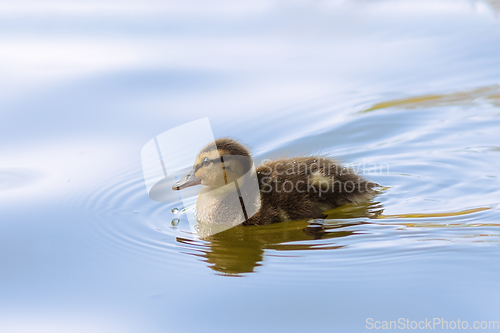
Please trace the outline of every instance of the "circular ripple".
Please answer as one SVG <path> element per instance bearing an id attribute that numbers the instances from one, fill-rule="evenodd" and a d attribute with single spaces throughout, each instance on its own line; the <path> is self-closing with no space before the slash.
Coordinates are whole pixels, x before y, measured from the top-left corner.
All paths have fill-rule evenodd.
<path id="1" fill-rule="evenodd" d="M 162 262 L 174 262 L 186 264 L 178 255 L 179 247 L 175 237 L 187 237 L 191 230 L 182 209 L 176 214 L 172 213 L 173 208 L 182 208 L 180 204 L 156 202 L 150 199 L 147 193 L 143 178 L 142 171 L 132 167 L 125 167 L 120 170 L 116 170 L 111 175 L 88 184 L 76 192 L 72 196 L 68 196 L 62 204 L 60 208 L 71 215 L 73 220 L 75 215 L 84 229 L 84 234 L 77 235 L 92 242 L 93 246 L 104 247 L 114 252 L 127 253 L 141 256 L 142 261 L 160 260 Z M 170 222 L 176 217 L 181 220 L 174 228 Z"/>

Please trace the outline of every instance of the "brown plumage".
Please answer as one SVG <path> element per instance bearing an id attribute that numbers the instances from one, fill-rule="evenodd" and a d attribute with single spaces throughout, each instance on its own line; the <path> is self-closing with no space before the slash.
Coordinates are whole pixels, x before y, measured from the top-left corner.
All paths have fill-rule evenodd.
<path id="1" fill-rule="evenodd" d="M 243 175 L 249 175 L 253 164 L 249 151 L 234 139 L 222 138 L 208 145 L 199 153 L 192 171 L 172 187 L 178 189 L 202 183 L 204 185 L 197 203 L 197 216 L 201 222 L 220 224 L 230 223 L 238 219 L 241 209 L 239 205 L 228 205 L 229 198 L 235 196 L 236 192 L 226 191 L 226 185 L 238 180 L 237 194 L 244 198 L 255 198 L 255 204 L 245 200 L 244 225 L 263 225 L 288 220 L 295 220 L 324 217 L 323 212 L 343 205 L 365 201 L 373 196 L 374 190 L 378 185 L 365 179 L 348 168 L 327 157 L 317 156 L 275 159 L 266 161 L 256 169 L 258 185 L 258 190 L 252 192 L 250 187 L 241 186 Z M 243 205 L 243 198 L 239 200 Z"/>

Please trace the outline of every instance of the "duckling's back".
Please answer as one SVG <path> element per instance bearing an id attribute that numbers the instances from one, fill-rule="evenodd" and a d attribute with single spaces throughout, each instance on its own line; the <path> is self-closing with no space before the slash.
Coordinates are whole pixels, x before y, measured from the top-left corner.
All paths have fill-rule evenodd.
<path id="1" fill-rule="evenodd" d="M 288 220 L 295 220 L 324 217 L 323 212 L 327 210 L 347 204 L 362 202 L 372 197 L 375 189 L 378 185 L 363 178 L 351 169 L 343 166 L 330 158 L 320 157 L 300 157 L 291 159 L 279 159 L 266 162 L 257 168 L 261 199 L 261 210 L 243 224 L 263 225 Z"/>

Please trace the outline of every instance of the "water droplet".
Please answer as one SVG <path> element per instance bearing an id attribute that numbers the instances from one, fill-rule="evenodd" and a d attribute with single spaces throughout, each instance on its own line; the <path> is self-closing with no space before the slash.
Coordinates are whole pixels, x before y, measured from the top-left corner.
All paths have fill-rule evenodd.
<path id="1" fill-rule="evenodd" d="M 173 220 L 172 218 L 171 225 L 173 226 L 177 226 L 179 224 L 180 220 L 181 219 L 175 218 Z"/>
<path id="2" fill-rule="evenodd" d="M 174 208 L 170 211 L 174 214 L 177 214 L 179 210 L 178 208 Z"/>

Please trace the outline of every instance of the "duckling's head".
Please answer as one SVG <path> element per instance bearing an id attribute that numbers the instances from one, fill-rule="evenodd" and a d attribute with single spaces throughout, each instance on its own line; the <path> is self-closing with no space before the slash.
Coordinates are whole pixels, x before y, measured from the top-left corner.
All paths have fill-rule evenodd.
<path id="1" fill-rule="evenodd" d="M 246 174 L 251 168 L 253 163 L 248 150 L 241 144 L 235 140 L 227 138 L 223 138 L 215 141 L 204 147 L 197 156 L 192 170 L 176 183 L 172 187 L 173 191 L 200 184 L 209 187 L 220 187 L 232 182 Z"/>

